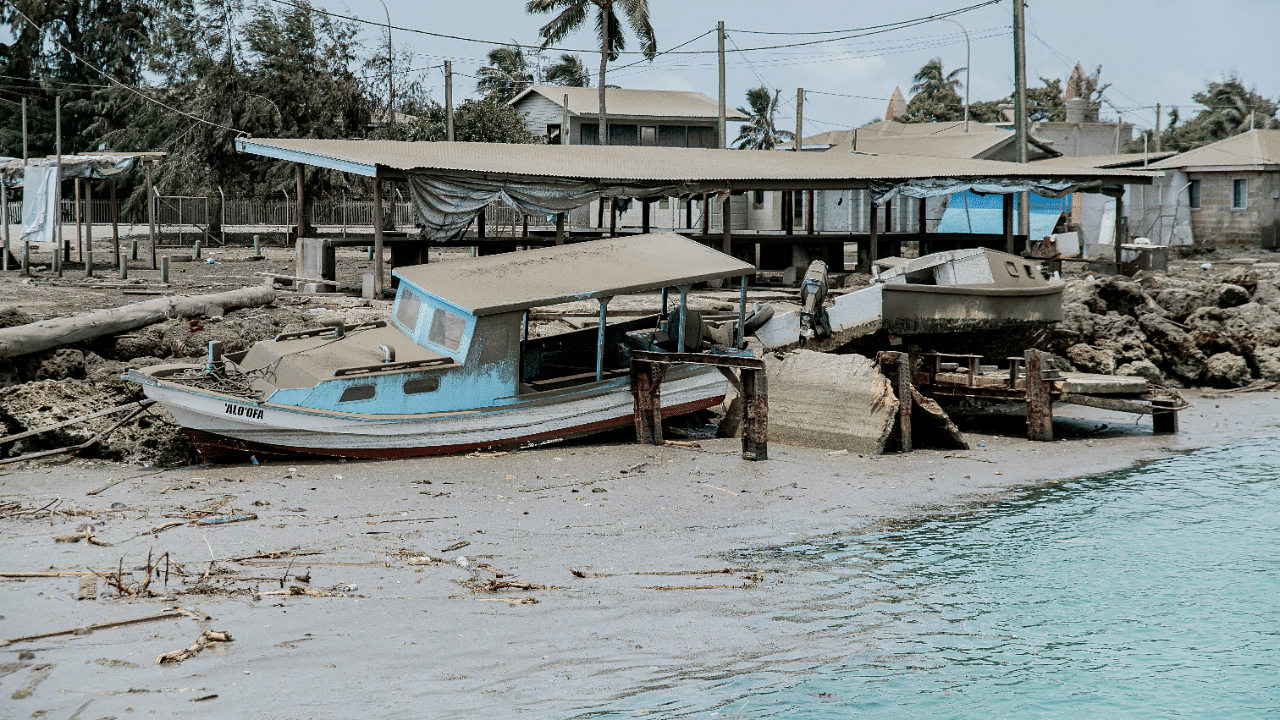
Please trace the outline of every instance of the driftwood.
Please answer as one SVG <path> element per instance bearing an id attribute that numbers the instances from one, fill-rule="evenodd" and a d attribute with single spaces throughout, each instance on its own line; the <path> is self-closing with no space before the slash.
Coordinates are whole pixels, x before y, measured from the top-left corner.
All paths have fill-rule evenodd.
<path id="1" fill-rule="evenodd" d="M 0 648 L 16 643 L 70 634 L 86 634 L 93 631 L 120 627 L 140 623 L 185 617 L 184 613 L 178 612 L 167 612 L 159 614 L 130 619 L 111 622 L 64 630 L 21 637 L 0 641 Z"/>
<path id="2" fill-rule="evenodd" d="M 227 292 L 198 296 L 172 296 L 112 309 L 108 309 L 0 329 L 0 359 L 41 351 L 106 335 L 124 332 L 159 322 L 168 318 L 201 315 L 211 306 L 221 307 L 224 311 L 269 304 L 275 300 L 275 291 L 262 285 Z"/>
<path id="3" fill-rule="evenodd" d="M 232 638 L 229 632 L 224 631 L 204 630 L 194 643 L 188 648 L 159 655 L 156 660 L 156 665 L 173 664 L 179 663 L 194 656 L 210 645 L 217 642 L 231 642 Z"/>

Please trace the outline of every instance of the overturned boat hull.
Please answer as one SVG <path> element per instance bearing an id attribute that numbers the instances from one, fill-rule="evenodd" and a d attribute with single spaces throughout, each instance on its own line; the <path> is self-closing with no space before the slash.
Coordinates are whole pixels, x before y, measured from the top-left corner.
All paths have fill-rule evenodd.
<path id="1" fill-rule="evenodd" d="M 211 461 L 238 459 L 248 454 L 325 456 L 355 458 L 394 458 L 453 453 L 488 448 L 518 446 L 579 436 L 632 425 L 635 413 L 628 378 L 617 378 L 562 390 L 531 394 L 511 404 L 462 411 L 409 415 L 369 415 L 321 411 L 197 390 L 134 370 L 129 378 L 141 384 L 147 397 L 160 401 L 189 435 L 204 459 Z M 673 367 L 662 386 L 663 417 L 673 417 L 713 407 L 723 402 L 728 383 L 715 368 Z"/>

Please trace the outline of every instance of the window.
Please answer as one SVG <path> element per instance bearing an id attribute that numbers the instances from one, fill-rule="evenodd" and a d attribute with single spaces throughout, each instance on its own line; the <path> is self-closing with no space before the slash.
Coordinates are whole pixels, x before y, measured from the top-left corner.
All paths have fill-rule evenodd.
<path id="1" fill-rule="evenodd" d="M 802 219 L 804 216 L 804 193 L 797 191 L 793 193 L 793 215 L 795 219 Z"/>
<path id="2" fill-rule="evenodd" d="M 688 137 L 686 126 L 659 126 L 657 140 L 658 145 L 664 147 L 687 147 Z"/>
<path id="3" fill-rule="evenodd" d="M 655 146 L 657 143 L 657 126 L 640 126 L 640 145 L 645 146 Z"/>
<path id="4" fill-rule="evenodd" d="M 466 320 L 460 315 L 438 308 L 435 310 L 428 336 L 428 341 L 451 350 L 458 350 L 466 326 Z"/>
<path id="5" fill-rule="evenodd" d="M 410 336 L 415 332 L 421 305 L 420 297 L 406 287 L 401 291 L 395 314 L 395 319 Z"/>
<path id="6" fill-rule="evenodd" d="M 713 127 L 705 127 L 689 126 L 687 130 L 687 147 L 694 148 L 715 148 L 717 144 L 717 130 Z"/>
<path id="7" fill-rule="evenodd" d="M 594 145 L 598 144 L 599 136 L 599 130 L 598 123 L 587 123 L 585 122 L 580 125 L 580 133 L 579 144 L 586 145 Z"/>
<path id="8" fill-rule="evenodd" d="M 637 124 L 608 124 L 608 135 L 609 145 L 614 146 L 634 146 L 640 144 Z"/>
<path id="9" fill-rule="evenodd" d="M 548 124 L 546 131 L 547 145 L 558 145 L 562 144 L 561 124 L 558 123 L 554 124 Z"/>
<path id="10" fill-rule="evenodd" d="M 375 385 L 354 385 L 346 388 L 343 392 L 339 400 L 340 403 L 369 400 L 374 398 L 376 392 Z"/>
<path id="11" fill-rule="evenodd" d="M 671 205 L 669 198 L 664 198 L 658 201 L 658 205 L 659 209 L 670 209 Z"/>
<path id="12" fill-rule="evenodd" d="M 1189 195 L 1189 207 L 1192 209 L 1200 209 L 1201 205 L 1201 180 L 1191 180 L 1188 187 Z"/>
<path id="13" fill-rule="evenodd" d="M 1247 204 L 1247 179 L 1237 179 L 1233 181 L 1232 209 L 1244 209 Z"/>
<path id="14" fill-rule="evenodd" d="M 439 376 L 435 375 L 429 375 L 424 377 L 408 380 L 403 385 L 403 392 L 408 395 L 432 392 L 438 390 L 440 383 Z"/>
<path id="15" fill-rule="evenodd" d="M 752 198 L 753 209 L 762 209 L 764 205 L 764 191 L 758 190 L 753 191 Z"/>

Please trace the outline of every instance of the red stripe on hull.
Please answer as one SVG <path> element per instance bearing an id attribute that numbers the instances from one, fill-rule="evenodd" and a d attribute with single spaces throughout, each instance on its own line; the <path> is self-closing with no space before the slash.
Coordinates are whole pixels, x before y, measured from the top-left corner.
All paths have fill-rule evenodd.
<path id="1" fill-rule="evenodd" d="M 612 419 L 559 430 L 533 434 L 499 441 L 410 448 L 302 448 L 272 445 L 237 439 L 191 428 L 184 428 L 203 459 L 212 463 L 242 460 L 248 455 L 283 456 L 322 456 L 373 459 L 389 459 L 466 452 L 487 448 L 516 446 L 543 440 L 572 438 L 632 425 L 634 421 L 633 414 Z M 663 418 L 674 417 L 713 407 L 723 402 L 723 396 L 662 408 Z"/>

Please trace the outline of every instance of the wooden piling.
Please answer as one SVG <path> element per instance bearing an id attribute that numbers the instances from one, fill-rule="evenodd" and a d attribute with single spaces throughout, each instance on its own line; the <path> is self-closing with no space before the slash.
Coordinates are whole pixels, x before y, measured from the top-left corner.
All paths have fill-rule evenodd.
<path id="1" fill-rule="evenodd" d="M 1027 414 L 1027 432 L 1029 440 L 1049 442 L 1053 440 L 1052 413 L 1052 401 L 1049 384 L 1043 377 L 1044 371 L 1044 354 L 1040 351 L 1032 349 L 1026 351 L 1024 356 L 1025 368 L 1025 391 Z"/>

